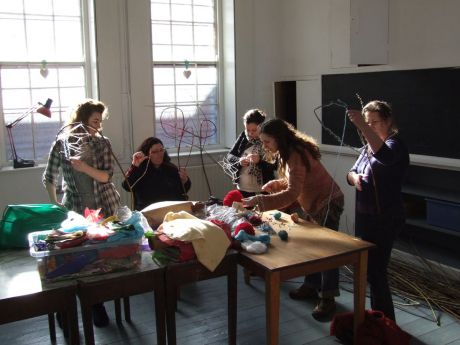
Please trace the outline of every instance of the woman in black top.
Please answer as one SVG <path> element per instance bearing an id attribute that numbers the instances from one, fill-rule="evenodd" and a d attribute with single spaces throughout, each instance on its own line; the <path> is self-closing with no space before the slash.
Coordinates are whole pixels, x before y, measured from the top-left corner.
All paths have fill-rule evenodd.
<path id="1" fill-rule="evenodd" d="M 268 162 L 264 159 L 265 154 L 259 136 L 259 125 L 265 121 L 266 115 L 261 109 L 251 109 L 246 112 L 243 118 L 245 130 L 240 135 L 227 155 L 227 160 L 231 165 L 231 169 L 235 174 L 233 182 L 237 185 L 237 188 L 245 198 L 261 193 L 261 188 L 264 184 L 273 179 L 277 164 Z"/>
<path id="2" fill-rule="evenodd" d="M 188 200 L 187 193 L 192 185 L 185 168 L 178 169 L 172 162 L 160 139 L 153 137 L 146 138 L 133 155 L 132 163 L 129 169 L 126 173 L 126 178 L 121 185 L 125 190 L 130 191 L 130 187 L 134 194 L 135 206 L 135 210 L 141 210 L 153 203 L 163 201 L 173 201 Z"/>

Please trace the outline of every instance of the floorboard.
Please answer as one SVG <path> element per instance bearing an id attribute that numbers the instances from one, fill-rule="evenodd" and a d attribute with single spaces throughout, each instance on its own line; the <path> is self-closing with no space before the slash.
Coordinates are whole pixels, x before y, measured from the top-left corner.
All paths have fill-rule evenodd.
<path id="1" fill-rule="evenodd" d="M 204 344 L 215 345 L 227 343 L 227 312 L 226 277 L 186 285 L 182 289 L 176 317 L 177 325 L 177 344 L 198 345 Z M 317 322 L 310 314 L 314 306 L 314 301 L 295 301 L 288 298 L 288 291 L 301 283 L 301 279 L 282 283 L 281 293 L 280 328 L 280 345 L 336 345 L 341 343 L 334 337 L 329 335 L 330 322 Z M 123 322 L 119 327 L 114 320 L 114 307 L 112 302 L 106 302 L 106 306 L 111 319 L 109 327 L 94 330 L 96 344 L 118 345 L 127 344 L 137 345 L 156 344 L 155 321 L 153 310 L 153 294 L 144 294 L 131 297 L 131 305 L 132 323 Z M 404 307 L 403 311 L 397 307 L 396 316 L 399 326 L 412 335 L 412 345 L 460 345 L 460 323 L 446 314 L 440 314 L 440 326 L 433 322 L 429 310 L 421 307 Z M 242 270 L 239 269 L 238 283 L 237 344 L 244 345 L 265 344 L 265 320 L 264 283 L 259 277 L 252 278 L 250 287 L 244 284 Z M 39 317 L 0 326 L 0 344 L 19 345 L 51 344 L 48 333 L 47 317 Z M 341 284 L 341 295 L 337 300 L 339 312 L 350 311 L 354 305 L 349 283 L 344 281 Z M 57 328 L 57 344 L 66 344 L 61 331 Z M 83 340 L 83 332 L 80 318 L 80 333 Z"/>

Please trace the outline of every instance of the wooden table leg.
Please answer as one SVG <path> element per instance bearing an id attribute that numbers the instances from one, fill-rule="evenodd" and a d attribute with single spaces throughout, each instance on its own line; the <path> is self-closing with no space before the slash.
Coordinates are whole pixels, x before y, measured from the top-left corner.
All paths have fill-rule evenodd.
<path id="1" fill-rule="evenodd" d="M 176 291 L 177 293 L 177 288 L 176 284 L 172 280 L 172 274 L 167 272 L 165 280 L 166 282 L 166 293 L 165 291 L 166 299 L 166 325 L 167 333 L 168 345 L 176 345 L 176 328 L 175 315 L 177 302 L 177 298 Z"/>
<path id="2" fill-rule="evenodd" d="M 68 298 L 72 298 L 72 303 L 69 303 L 69 305 L 67 311 L 67 318 L 69 330 L 70 343 L 71 345 L 75 345 L 80 344 L 78 322 L 78 315 L 76 298 L 74 294 L 70 297 Z"/>
<path id="3" fill-rule="evenodd" d="M 92 306 L 82 301 L 82 298 L 80 298 L 81 312 L 82 316 L 82 320 L 84 332 L 85 342 L 86 345 L 93 345 L 94 343 L 94 332 L 93 327 L 92 310 Z"/>
<path id="4" fill-rule="evenodd" d="M 354 277 L 353 275 L 354 283 L 354 325 L 353 329 L 355 334 L 357 334 L 357 330 L 359 325 L 364 321 L 365 309 L 365 303 L 367 280 L 367 272 L 368 252 L 369 251 L 365 250 L 358 253 L 359 255 L 358 261 L 354 265 Z M 354 337 L 354 342 L 356 345 L 357 337 Z"/>
<path id="5" fill-rule="evenodd" d="M 268 272 L 265 277 L 265 288 L 266 310 L 266 344 L 271 345 L 277 345 L 279 338 L 279 322 L 280 300 L 280 272 Z"/>
<path id="6" fill-rule="evenodd" d="M 228 341 L 229 345 L 235 345 L 236 343 L 237 314 L 237 268 L 236 263 L 230 266 L 228 273 L 227 280 L 228 307 Z"/>
<path id="7" fill-rule="evenodd" d="M 154 290 L 155 306 L 156 323 L 157 339 L 157 345 L 166 345 L 166 330 L 165 317 L 166 311 L 165 290 L 163 284 L 159 284 L 158 288 Z"/>

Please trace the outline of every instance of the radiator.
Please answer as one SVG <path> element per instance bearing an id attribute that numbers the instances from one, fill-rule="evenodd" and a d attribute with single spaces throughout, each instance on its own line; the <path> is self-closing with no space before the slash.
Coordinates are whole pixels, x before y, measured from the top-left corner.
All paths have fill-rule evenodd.
<path id="1" fill-rule="evenodd" d="M 210 195 L 222 199 L 228 191 L 235 188 L 232 183 L 230 178 L 223 172 L 221 167 L 217 164 L 207 164 L 205 168 L 209 183 L 209 189 L 201 166 L 188 166 L 187 169 L 192 185 L 190 191 L 188 192 L 189 200 L 198 201 L 207 201 Z M 120 172 L 115 172 L 113 176 L 112 181 L 119 192 L 121 197 L 121 201 L 122 205 L 126 205 L 132 209 L 131 198 L 131 194 L 122 188 L 123 176 Z M 209 191 L 210 188 L 211 194 Z"/>
<path id="2" fill-rule="evenodd" d="M 222 199 L 228 191 L 235 188 L 232 183 L 230 178 L 226 175 L 218 164 L 208 165 L 204 165 L 209 183 L 209 189 L 201 166 L 190 166 L 186 169 L 192 182 L 192 186 L 188 194 L 190 200 L 205 201 L 209 198 L 210 195 Z"/>

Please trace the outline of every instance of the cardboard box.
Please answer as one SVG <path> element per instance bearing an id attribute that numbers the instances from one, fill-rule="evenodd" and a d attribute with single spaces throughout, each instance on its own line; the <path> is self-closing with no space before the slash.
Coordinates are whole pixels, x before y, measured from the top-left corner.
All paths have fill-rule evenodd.
<path id="1" fill-rule="evenodd" d="M 40 251 L 39 252 L 34 244 L 45 238 L 50 231 L 40 231 L 29 234 L 30 255 L 37 259 L 37 263 L 38 269 L 41 279 L 49 282 L 67 279 L 72 279 L 96 274 L 100 274 L 124 270 L 133 268 L 139 265 L 141 257 L 140 248 L 141 238 L 135 239 L 129 239 L 113 242 L 103 242 L 91 244 L 86 244 L 70 248 Z"/>
<path id="2" fill-rule="evenodd" d="M 192 214 L 192 209 L 193 203 L 190 201 L 166 201 L 154 203 L 140 211 L 146 218 L 150 226 L 155 230 L 163 221 L 165 215 L 169 212 L 174 212 L 185 211 Z"/>

